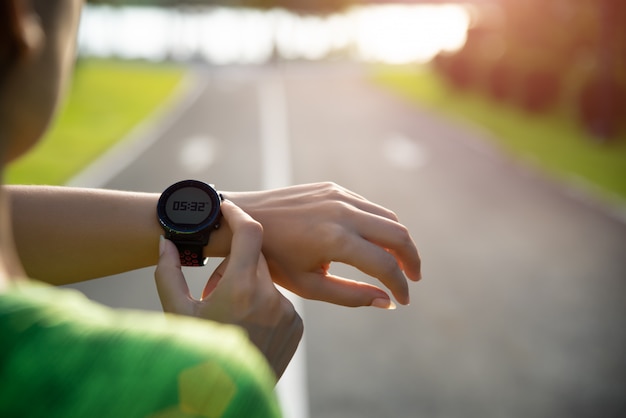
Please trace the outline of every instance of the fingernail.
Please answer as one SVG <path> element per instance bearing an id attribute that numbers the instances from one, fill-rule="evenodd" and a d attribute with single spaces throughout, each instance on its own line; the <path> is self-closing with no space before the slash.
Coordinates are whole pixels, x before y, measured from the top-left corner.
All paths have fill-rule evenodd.
<path id="1" fill-rule="evenodd" d="M 165 240 L 163 236 L 164 235 L 160 235 L 159 242 L 159 256 L 162 256 L 165 250 Z"/>
<path id="2" fill-rule="evenodd" d="M 389 299 L 383 298 L 376 298 L 371 302 L 370 306 L 383 309 L 390 310 L 395 310 L 396 306 L 394 302 Z"/>

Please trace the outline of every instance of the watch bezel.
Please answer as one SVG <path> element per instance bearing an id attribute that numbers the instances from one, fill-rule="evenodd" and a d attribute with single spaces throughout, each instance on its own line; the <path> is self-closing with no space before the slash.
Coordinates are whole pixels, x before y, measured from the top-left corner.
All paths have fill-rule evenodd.
<path id="1" fill-rule="evenodd" d="M 157 213 L 158 219 L 162 227 L 172 234 L 183 236 L 187 236 L 200 233 L 214 227 L 219 223 L 221 213 L 220 209 L 221 199 L 217 191 L 209 184 L 196 180 L 184 180 L 173 184 L 164 191 L 159 198 L 157 206 Z M 186 187 L 196 187 L 206 192 L 210 199 L 212 206 L 211 211 L 203 222 L 196 224 L 183 224 L 175 222 L 168 216 L 165 209 L 167 201 L 175 191 Z"/>

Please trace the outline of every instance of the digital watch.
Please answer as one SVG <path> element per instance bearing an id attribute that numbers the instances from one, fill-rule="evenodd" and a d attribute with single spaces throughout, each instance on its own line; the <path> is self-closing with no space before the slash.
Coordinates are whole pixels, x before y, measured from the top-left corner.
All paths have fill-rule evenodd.
<path id="1" fill-rule="evenodd" d="M 171 185 L 161 194 L 157 206 L 157 215 L 160 223 L 165 232 L 165 237 L 173 242 L 178 248 L 180 254 L 181 266 L 202 266 L 206 264 L 206 259 L 203 254 L 203 247 L 207 245 L 212 231 L 219 227 L 221 218 L 220 208 L 222 197 L 212 186 L 197 180 L 184 180 Z"/>

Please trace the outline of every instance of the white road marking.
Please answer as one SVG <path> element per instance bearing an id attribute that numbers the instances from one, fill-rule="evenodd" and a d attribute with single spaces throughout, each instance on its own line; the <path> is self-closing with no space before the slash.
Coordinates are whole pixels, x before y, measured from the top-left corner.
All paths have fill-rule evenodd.
<path id="1" fill-rule="evenodd" d="M 288 186 L 292 184 L 292 171 L 288 125 L 286 96 L 283 84 L 278 74 L 271 74 L 259 86 L 258 92 L 260 115 L 260 135 L 262 166 L 262 188 L 269 189 Z M 277 386 L 277 391 L 284 418 L 307 418 L 309 414 L 308 394 L 306 372 L 305 340 L 304 336 L 296 353 Z M 280 289 L 293 304 L 300 315 L 304 318 L 302 300 L 297 296 L 283 289 Z"/>
<path id="2" fill-rule="evenodd" d="M 284 87 L 278 75 L 269 75 L 259 86 L 260 135 L 262 164 L 262 187 L 269 189 L 283 187 L 291 185 L 292 177 L 290 146 L 288 130 L 287 109 Z"/>
<path id="3" fill-rule="evenodd" d="M 187 172 L 191 174 L 199 173 L 205 170 L 215 162 L 218 156 L 218 141 L 206 135 L 197 135 L 181 141 L 181 148 L 178 157 L 178 161 L 180 166 L 184 167 Z"/>
<path id="4" fill-rule="evenodd" d="M 426 150 L 415 141 L 401 134 L 393 134 L 383 140 L 382 147 L 383 155 L 388 162 L 395 167 L 406 170 L 414 170 L 419 168 L 426 164 L 429 158 Z"/>

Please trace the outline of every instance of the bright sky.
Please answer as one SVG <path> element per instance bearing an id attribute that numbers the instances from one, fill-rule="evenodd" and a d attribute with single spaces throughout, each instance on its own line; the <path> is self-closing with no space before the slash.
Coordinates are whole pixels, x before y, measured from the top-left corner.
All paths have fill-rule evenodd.
<path id="1" fill-rule="evenodd" d="M 354 8 L 344 14 L 327 17 L 300 17 L 282 10 L 262 11 L 218 8 L 175 11 L 153 8 L 91 6 L 85 9 L 79 37 L 80 50 L 86 54 L 158 60 L 167 57 L 186 59 L 196 56 L 216 64 L 243 63 L 259 63 L 269 59 L 274 42 L 279 52 L 287 58 L 319 59 L 331 53 L 342 52 L 360 60 L 402 64 L 428 61 L 442 50 L 456 50 L 464 44 L 469 23 L 469 14 L 461 5 L 386 5 Z"/>

